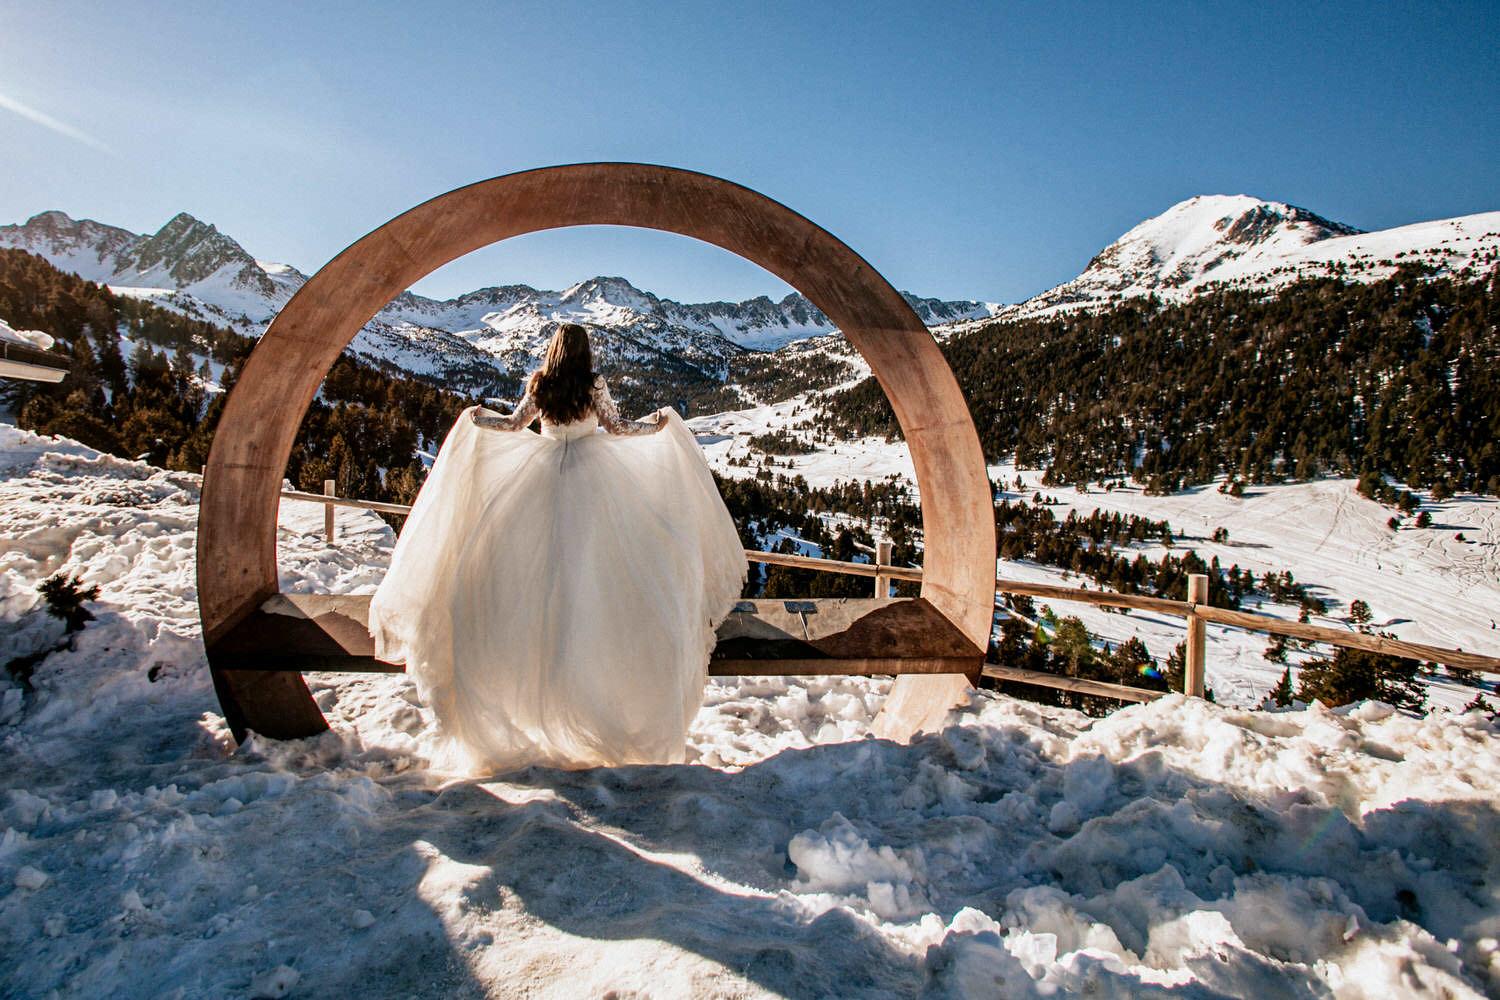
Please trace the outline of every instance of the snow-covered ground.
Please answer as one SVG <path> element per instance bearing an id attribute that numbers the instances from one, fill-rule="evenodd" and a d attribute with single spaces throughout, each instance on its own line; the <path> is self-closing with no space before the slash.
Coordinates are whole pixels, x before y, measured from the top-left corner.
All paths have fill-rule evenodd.
<path id="1" fill-rule="evenodd" d="M 55 339 L 45 332 L 33 330 L 16 330 L 0 318 L 0 343 L 10 343 L 43 350 L 47 350 L 54 346 Z"/>
<path id="2" fill-rule="evenodd" d="M 1409 641 L 1500 656 L 1500 508 L 1495 498 L 1461 494 L 1442 503 L 1417 490 L 1433 520 L 1431 528 L 1417 529 L 1411 516 L 1394 532 L 1386 524 L 1395 511 L 1358 495 L 1352 479 L 1328 479 L 1249 488 L 1242 499 L 1219 492 L 1214 484 L 1163 497 L 1146 497 L 1138 487 L 1078 494 L 1072 489 L 1040 489 L 1060 519 L 1071 509 L 1086 517 L 1096 509 L 1169 521 L 1176 535 L 1173 553 L 1195 550 L 1204 560 L 1253 570 L 1257 576 L 1287 570 L 1330 608 L 1326 617 L 1313 616 L 1314 623 L 1353 629 L 1348 610 L 1353 600 L 1364 600 L 1372 610 L 1374 628 Z M 1267 635 L 1209 624 L 1208 682 L 1222 703 L 1252 706 L 1275 684 L 1283 668 L 1263 660 Z M 1164 655 L 1183 638 L 1182 620 L 1139 612 L 1117 616 L 1086 605 L 1054 605 L 1057 614 L 1079 614 L 1091 630 L 1115 641 L 1138 633 L 1155 655 Z M 1426 680 L 1430 704 L 1458 708 L 1472 699 L 1475 690 L 1440 673 Z M 1001 563 L 1001 576 L 1052 583 L 1064 575 L 1058 570 L 1020 563 Z M 992 469 L 992 479 L 1011 483 L 1010 499 L 1032 499 L 1040 473 L 1019 472 L 1029 488 L 1015 492 L 1016 471 L 1008 467 Z M 1245 609 L 1295 620 L 1298 608 L 1249 601 Z M 1166 550 L 1156 543 L 1140 549 L 1156 562 Z M 1210 540 L 1218 527 L 1228 530 L 1226 543 Z"/>
<path id="3" fill-rule="evenodd" d="M 61 570 L 101 588 L 93 622 L 36 668 L 33 694 L 6 686 L 0 700 L 0 994 L 9 997 L 1045 997 L 1472 997 L 1500 987 L 1497 851 L 1500 731 L 1478 715 L 1412 718 L 1372 703 L 1342 711 L 1247 712 L 1173 697 L 1098 720 L 977 692 L 942 732 L 903 746 L 863 737 L 887 684 L 865 679 L 713 681 L 683 765 L 566 772 L 536 769 L 477 779 L 439 773 L 428 764 L 427 715 L 404 676 L 309 678 L 333 731 L 308 741 L 231 743 L 211 691 L 196 623 L 193 553 L 199 478 L 114 459 L 0 424 L 0 658 L 30 653 L 61 640 L 61 625 L 39 610 L 36 583 Z M 381 521 L 340 510 L 338 547 L 326 545 L 317 506 L 286 503 L 278 536 L 284 588 L 369 591 L 381 575 L 393 538 Z"/>
<path id="4" fill-rule="evenodd" d="M 1350 628 L 1349 604 L 1358 598 L 1370 605 L 1375 627 L 1406 640 L 1500 657 L 1500 503 L 1493 498 L 1462 494 L 1441 503 L 1416 490 L 1433 521 L 1431 528 L 1416 529 L 1414 517 L 1403 516 L 1404 526 L 1393 532 L 1386 524 L 1395 511 L 1358 495 L 1355 480 L 1335 479 L 1252 487 L 1240 499 L 1218 491 L 1216 484 L 1161 497 L 1146 496 L 1138 486 L 1107 491 L 1095 485 L 1087 494 L 1040 486 L 1041 473 L 1004 464 L 989 468 L 999 498 L 1031 502 L 1037 491 L 1058 504 L 1052 509 L 1060 521 L 1072 510 L 1087 518 L 1095 509 L 1169 521 L 1176 535 L 1173 554 L 1194 550 L 1207 562 L 1217 557 L 1224 570 L 1236 565 L 1258 576 L 1287 571 L 1328 604 L 1328 616 L 1312 618 L 1316 624 Z M 840 480 L 896 480 L 917 497 L 914 472 L 905 443 L 870 438 L 817 444 L 811 454 L 769 457 L 749 446 L 748 437 L 782 429 L 811 443 L 817 436 L 795 426 L 818 418 L 809 394 L 791 400 L 689 420 L 716 472 L 729 477 L 751 477 L 766 461 L 777 475 L 801 475 L 813 486 L 828 486 Z M 1285 667 L 1264 660 L 1268 635 L 1208 625 L 1208 685 L 1222 704 L 1255 706 L 1276 683 Z M 1138 635 L 1160 660 L 1185 638 L 1182 618 L 1139 612 L 1119 615 L 1084 603 L 1052 603 L 1057 615 L 1077 615 L 1100 640 L 1117 643 Z M 998 561 L 997 576 L 1028 582 L 1096 586 L 1092 581 L 1028 561 Z M 1429 704 L 1459 709 L 1471 700 L 1476 690 L 1440 674 L 1428 679 Z M 1298 608 L 1250 602 L 1245 609 L 1295 620 Z M 1167 550 L 1157 543 L 1132 548 L 1155 563 Z M 1219 526 L 1229 531 L 1227 543 L 1210 540 Z"/>

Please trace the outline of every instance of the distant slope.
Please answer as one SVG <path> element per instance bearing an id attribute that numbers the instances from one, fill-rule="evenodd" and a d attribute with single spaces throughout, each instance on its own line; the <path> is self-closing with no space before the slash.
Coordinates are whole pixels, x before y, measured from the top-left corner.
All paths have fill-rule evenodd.
<path id="1" fill-rule="evenodd" d="M 600 368 L 625 386 L 623 400 L 645 403 L 648 389 L 661 399 L 735 406 L 734 386 L 755 378 L 749 396 L 766 403 L 793 386 L 807 388 L 805 350 L 790 346 L 809 338 L 838 337 L 828 318 L 801 295 L 731 302 L 679 303 L 637 288 L 623 278 L 600 276 L 555 292 L 518 284 L 489 286 L 443 301 L 404 292 L 366 324 L 349 347 L 349 354 L 388 370 L 405 372 L 471 394 L 512 394 L 522 374 L 536 365 L 547 337 L 558 322 L 577 321 L 593 327 Z M 1500 262 L 1500 211 L 1365 233 L 1298 207 L 1239 195 L 1191 198 L 1141 223 L 1102 250 L 1079 276 L 1019 305 L 905 297 L 942 340 L 999 319 L 1043 318 L 1072 312 L 1101 310 L 1150 295 L 1163 302 L 1186 302 L 1207 291 L 1230 289 L 1267 291 L 1310 276 L 1362 283 L 1390 277 L 1401 264 L 1420 263 L 1434 274 L 1474 279 Z M 22 225 L 0 226 L 0 245 L 28 249 L 65 270 L 189 315 L 257 337 L 308 277 L 293 267 L 256 259 L 230 237 L 184 213 L 148 236 L 53 211 L 39 214 Z M 784 361 L 788 377 L 774 377 Z"/>
<path id="2" fill-rule="evenodd" d="M 741 302 L 679 303 L 637 288 L 622 277 L 595 277 L 558 292 L 518 284 L 482 288 L 444 301 L 404 292 L 370 321 L 352 343 L 350 352 L 366 360 L 479 391 L 514 384 L 516 375 L 535 366 L 551 330 L 560 322 L 582 322 L 596 330 L 595 347 L 604 369 L 628 370 L 639 382 L 664 381 L 687 393 L 725 379 L 730 358 L 752 351 L 771 351 L 798 340 L 838 332 L 824 314 L 798 293 L 775 301 L 763 296 Z M 293 267 L 257 260 L 232 239 L 188 214 L 180 214 L 150 236 L 49 210 L 20 225 L 0 226 L 0 247 L 22 248 L 86 279 L 110 285 L 117 293 L 152 299 L 165 306 L 258 336 L 308 277 Z M 992 316 L 999 305 L 972 301 L 946 301 L 905 296 L 924 322 L 937 324 Z"/>
<path id="3" fill-rule="evenodd" d="M 1183 303 L 1167 305 L 1132 298 L 1114 306 L 976 325 L 944 340 L 943 351 L 958 378 L 989 460 L 1047 469 L 1046 484 L 1082 484 L 1129 477 L 1154 493 L 1168 493 L 1226 475 L 1245 483 L 1382 473 L 1435 491 L 1468 490 L 1500 495 L 1500 272 L 1492 264 L 1485 282 L 1439 275 L 1433 265 L 1410 263 L 1377 283 L 1308 277 L 1268 295 L 1256 289 L 1214 287 Z M 824 398 L 821 426 L 852 437 L 897 432 L 887 400 L 873 378 Z"/>
<path id="4" fill-rule="evenodd" d="M 1403 262 L 1430 265 L 1438 274 L 1479 275 L 1500 259 L 1500 211 L 1366 233 L 1294 206 L 1240 195 L 1191 198 L 1138 225 L 1104 248 L 1080 275 L 1022 303 L 997 311 L 1001 319 L 1037 318 L 1071 311 L 1104 309 L 1136 297 L 1154 296 L 1166 302 L 1183 302 L 1213 288 L 1275 289 L 1305 277 L 1330 276 L 1352 281 L 1372 281 L 1389 277 Z"/>
<path id="5" fill-rule="evenodd" d="M 307 277 L 286 265 L 260 264 L 231 238 L 186 213 L 178 214 L 153 235 L 140 235 L 90 220 L 75 220 L 60 211 L 48 211 L 33 217 L 23 225 L 0 226 L 0 246 L 25 249 L 46 259 L 56 267 L 97 283 L 159 293 L 174 292 L 188 295 L 217 312 L 237 316 L 239 328 L 268 321 Z"/>

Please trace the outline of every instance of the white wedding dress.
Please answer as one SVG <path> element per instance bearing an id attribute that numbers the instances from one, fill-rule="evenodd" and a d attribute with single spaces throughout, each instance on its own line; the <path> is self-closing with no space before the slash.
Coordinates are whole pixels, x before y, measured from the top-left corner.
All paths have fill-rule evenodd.
<path id="1" fill-rule="evenodd" d="M 475 774 L 537 764 L 567 767 L 680 762 L 684 757 L 686 731 L 701 702 L 716 627 L 737 601 L 748 569 L 742 545 L 692 433 L 672 410 L 665 429 L 620 420 L 601 378 L 592 393 L 592 412 L 579 422 L 543 426 L 540 436 L 523 430 L 537 412 L 529 394 L 510 418 L 466 409 L 449 433 L 399 536 L 388 573 L 371 601 L 369 625 L 379 659 L 404 663 L 435 714 L 446 766 Z"/>

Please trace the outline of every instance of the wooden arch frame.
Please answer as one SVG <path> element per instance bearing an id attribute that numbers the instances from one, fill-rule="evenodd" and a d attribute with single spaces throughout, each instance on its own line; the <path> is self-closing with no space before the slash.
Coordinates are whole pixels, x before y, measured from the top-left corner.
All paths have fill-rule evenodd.
<path id="1" fill-rule="evenodd" d="M 525 233 L 582 225 L 614 225 L 661 230 L 706 241 L 758 264 L 801 292 L 829 317 L 866 359 L 889 399 L 906 437 L 920 489 L 925 545 L 922 594 L 982 650 L 990 640 L 995 549 L 991 492 L 981 448 L 960 388 L 931 334 L 901 295 L 864 260 L 832 235 L 790 209 L 745 187 L 704 174 L 643 163 L 594 163 L 550 167 L 501 176 L 455 190 L 419 205 L 363 237 L 324 266 L 291 298 L 255 347 L 228 398 L 212 445 L 200 506 L 196 573 L 202 626 L 216 691 L 231 728 L 275 735 L 312 733 L 326 726 L 299 672 L 230 669 L 215 664 L 214 643 L 278 593 L 276 528 L 281 480 L 302 418 L 333 363 L 363 325 L 395 297 L 431 271 L 473 250 Z M 936 724 L 969 686 L 963 675 L 900 676 L 875 731 L 902 739 Z"/>

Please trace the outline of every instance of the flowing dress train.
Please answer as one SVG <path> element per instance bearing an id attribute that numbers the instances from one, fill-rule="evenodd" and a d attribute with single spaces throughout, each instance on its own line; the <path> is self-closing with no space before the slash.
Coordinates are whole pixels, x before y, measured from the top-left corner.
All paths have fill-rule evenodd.
<path id="1" fill-rule="evenodd" d="M 700 706 L 716 627 L 737 601 L 747 570 L 743 547 L 696 441 L 675 411 L 662 431 L 647 435 L 602 434 L 595 412 L 572 424 L 543 426 L 542 434 L 477 427 L 467 409 L 451 429 L 400 533 L 388 573 L 372 600 L 369 620 L 378 658 L 404 663 L 433 711 L 450 766 L 471 772 L 504 770 L 534 763 L 568 767 L 682 761 L 687 728 Z M 606 415 L 615 415 L 603 389 Z"/>

